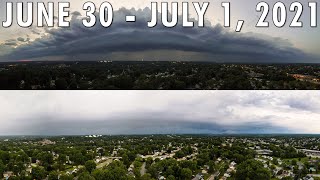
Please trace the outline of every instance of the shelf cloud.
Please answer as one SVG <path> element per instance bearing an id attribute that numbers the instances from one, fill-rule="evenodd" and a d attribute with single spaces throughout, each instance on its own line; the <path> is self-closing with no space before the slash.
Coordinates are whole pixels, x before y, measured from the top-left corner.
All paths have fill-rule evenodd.
<path id="1" fill-rule="evenodd" d="M 179 25 L 173 28 L 166 28 L 159 24 L 159 25 L 153 28 L 148 28 L 147 23 L 151 16 L 151 12 L 149 8 L 138 10 L 122 8 L 115 12 L 113 24 L 109 28 L 105 28 L 98 24 L 90 29 L 83 26 L 80 12 L 72 12 L 71 24 L 71 28 L 65 28 L 53 29 L 45 28 L 45 34 L 32 42 L 25 38 L 19 37 L 17 41 L 7 42 L 2 46 L 12 46 L 10 53 L 3 55 L 0 59 L 16 60 L 29 59 L 34 59 L 45 60 L 54 57 L 58 57 L 64 60 L 100 60 L 96 58 L 105 57 L 118 60 L 141 60 L 136 57 L 142 57 L 148 60 L 170 60 L 167 58 L 180 58 L 186 60 L 191 57 L 196 57 L 196 60 L 210 61 L 269 62 L 301 62 L 310 57 L 301 50 L 296 48 L 287 40 L 259 34 L 249 33 L 236 33 L 223 27 L 219 24 L 212 26 L 208 21 L 205 28 L 183 28 L 181 23 L 182 16 L 179 17 L 180 21 Z M 128 23 L 124 21 L 126 15 L 136 15 L 138 21 L 134 23 Z M 39 30 L 33 28 L 33 32 L 39 34 Z M 22 45 L 17 46 L 17 42 L 26 42 Z"/>

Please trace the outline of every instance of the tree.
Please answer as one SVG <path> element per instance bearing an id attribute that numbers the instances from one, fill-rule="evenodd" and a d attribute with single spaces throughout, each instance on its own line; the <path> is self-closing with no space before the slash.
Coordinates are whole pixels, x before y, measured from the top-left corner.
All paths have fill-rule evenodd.
<path id="1" fill-rule="evenodd" d="M 104 180 L 104 174 L 105 174 L 104 170 L 100 169 L 97 169 L 92 172 L 93 177 L 97 180 Z"/>
<path id="2" fill-rule="evenodd" d="M 60 79 L 56 80 L 56 89 L 61 90 L 67 89 L 68 85 L 67 81 L 64 79 Z"/>
<path id="3" fill-rule="evenodd" d="M 280 180 L 293 180 L 295 179 L 289 176 L 286 177 L 284 177 Z"/>
<path id="4" fill-rule="evenodd" d="M 5 151 L 1 151 L 0 149 L 0 161 L 1 159 L 4 164 L 8 164 L 10 159 L 10 155 L 9 152 Z"/>
<path id="5" fill-rule="evenodd" d="M 122 159 L 123 163 L 127 166 L 126 167 L 130 166 L 130 162 L 127 154 L 126 153 L 122 155 Z"/>
<path id="6" fill-rule="evenodd" d="M 152 164 L 147 170 L 148 173 L 151 174 L 151 175 L 153 178 L 157 178 L 158 174 L 158 170 L 156 166 L 156 164 Z"/>
<path id="7" fill-rule="evenodd" d="M 32 169 L 32 173 L 31 174 L 33 179 L 41 180 L 45 178 L 47 173 L 44 168 L 45 167 L 37 166 L 39 167 L 35 167 Z"/>
<path id="8" fill-rule="evenodd" d="M 96 170 L 96 163 L 92 160 L 90 160 L 86 162 L 85 165 L 86 169 L 91 173 L 95 168 Z"/>
<path id="9" fill-rule="evenodd" d="M 272 161 L 274 165 L 278 165 L 278 159 L 276 158 L 275 157 Z"/>
<path id="10" fill-rule="evenodd" d="M 167 180 L 175 180 L 175 177 L 173 175 L 169 175 L 167 178 Z"/>
<path id="11" fill-rule="evenodd" d="M 15 175 L 19 175 L 21 171 L 22 171 L 24 167 L 23 168 L 23 163 L 21 162 L 17 162 L 16 165 L 13 166 L 13 169 L 12 169 Z"/>
<path id="12" fill-rule="evenodd" d="M 72 80 L 70 84 L 69 89 L 76 90 L 78 87 L 76 80 Z"/>
<path id="13" fill-rule="evenodd" d="M 250 159 L 243 162 L 237 167 L 236 178 L 238 180 L 257 180 L 255 179 L 264 180 L 269 180 L 271 177 L 271 175 L 268 169 L 264 168 L 263 164 L 260 162 L 253 159 Z"/>
<path id="14" fill-rule="evenodd" d="M 294 158 L 291 162 L 291 163 L 293 166 L 297 165 L 297 162 Z"/>
<path id="15" fill-rule="evenodd" d="M 40 159 L 41 164 L 44 166 L 48 166 L 52 164 L 53 162 L 53 155 L 50 153 L 46 152 L 42 152 L 38 154 L 37 157 L 39 161 Z"/>
<path id="16" fill-rule="evenodd" d="M 53 171 L 49 173 L 48 180 L 58 180 L 59 175 L 58 172 L 54 171 Z"/>
<path id="17" fill-rule="evenodd" d="M 84 172 L 80 174 L 78 180 L 95 180 L 95 178 L 91 176 L 88 172 Z"/>
<path id="18" fill-rule="evenodd" d="M 150 157 L 149 156 L 146 160 L 146 169 L 148 169 L 151 165 L 153 163 L 153 159 Z"/>
<path id="19" fill-rule="evenodd" d="M 65 174 L 60 176 L 60 180 L 73 180 L 74 176 L 73 178 L 73 175 L 69 175 Z"/>
<path id="20" fill-rule="evenodd" d="M 137 179 L 141 180 L 153 180 L 153 177 L 152 179 L 151 174 L 147 173 L 142 176 Z"/>
<path id="21" fill-rule="evenodd" d="M 76 165 L 80 165 L 83 164 L 81 165 L 85 164 L 85 158 L 81 152 L 79 151 L 76 152 L 70 156 L 70 158 Z"/>
<path id="22" fill-rule="evenodd" d="M 209 165 L 209 169 L 208 172 L 210 173 L 214 173 L 215 171 L 215 162 L 211 160 L 210 160 L 208 164 Z"/>
<path id="23" fill-rule="evenodd" d="M 3 174 L 5 171 L 5 166 L 2 161 L 1 159 L 0 161 L 0 179 L 3 178 Z"/>
<path id="24" fill-rule="evenodd" d="M 187 180 L 191 179 L 192 175 L 192 171 L 188 168 L 183 168 L 181 171 L 180 176 L 182 180 Z"/>
<path id="25" fill-rule="evenodd" d="M 60 154 L 58 158 L 58 162 L 61 164 L 67 163 L 66 162 L 67 159 L 65 154 Z"/>

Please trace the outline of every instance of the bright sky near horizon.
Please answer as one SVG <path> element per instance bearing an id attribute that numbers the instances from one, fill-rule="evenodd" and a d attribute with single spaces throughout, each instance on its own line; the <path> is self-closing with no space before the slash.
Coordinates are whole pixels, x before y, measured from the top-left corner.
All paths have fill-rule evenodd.
<path id="1" fill-rule="evenodd" d="M 281 40 L 293 45 L 291 46 L 308 54 L 308 57 L 312 56 L 319 61 L 320 55 L 320 48 L 319 44 L 320 40 L 320 27 L 312 28 L 309 26 L 310 22 L 310 12 L 307 1 L 300 1 L 305 6 L 301 20 L 304 24 L 304 28 L 289 28 L 289 23 L 283 28 L 277 28 L 273 26 L 271 15 L 266 19 L 271 22 L 270 28 L 256 28 L 255 26 L 259 18 L 261 13 L 256 11 L 256 5 L 261 0 L 252 0 L 248 1 L 240 0 L 230 0 L 231 4 L 231 27 L 230 31 L 234 31 L 237 20 L 246 20 L 241 34 L 248 34 L 252 33 L 259 34 L 254 37 L 262 37 L 268 39 L 270 39 L 269 36 Z M 38 46 L 34 47 L 36 38 L 42 38 L 48 34 L 43 29 L 34 27 L 25 29 L 15 25 L 9 28 L 0 28 L 0 60 L 5 60 L 4 58 L 20 60 L 25 58 L 23 56 L 15 57 L 11 56 L 8 58 L 6 55 L 12 52 L 20 51 L 19 46 L 27 46 L 31 44 L 32 49 L 40 48 Z M 212 26 L 223 23 L 223 9 L 221 5 L 222 0 L 208 1 L 201 0 L 198 2 L 210 2 L 210 5 L 205 17 L 211 22 Z M 129 0 L 109 0 L 115 11 L 123 7 L 127 9 L 135 8 L 136 10 L 150 7 L 150 0 L 139 0 L 135 1 Z M 71 12 L 78 11 L 84 16 L 86 12 L 82 10 L 82 5 L 87 0 L 69 0 L 71 3 Z M 12 0 L 8 1 L 0 1 L 0 20 L 5 21 L 5 2 L 29 2 L 26 0 Z M 285 0 L 283 1 L 289 9 L 290 4 L 294 0 Z M 293 17 L 294 13 L 288 12 L 288 23 Z M 105 0 L 92 0 L 97 6 Z M 274 0 L 268 0 L 267 2 L 271 5 L 278 1 Z M 196 17 L 193 8 L 190 8 L 191 12 L 191 16 Z M 38 57 L 26 56 L 25 59 L 40 58 L 42 57 Z M 40 1 L 32 0 L 34 2 L 49 2 L 46 0 Z M 55 54 L 51 54 L 47 56 L 60 56 Z M 281 48 L 282 46 L 275 42 L 275 44 Z M 173 2 L 172 0 L 168 0 L 164 2 Z M 319 5 L 320 0 L 316 0 Z M 183 49 L 176 49 L 179 50 L 186 51 Z M 212 53 L 210 54 L 217 54 L 216 52 Z M 57 0 L 53 1 L 56 2 L 60 2 Z M 278 52 L 281 53 L 288 53 L 286 52 Z M 122 46 L 118 45 L 120 49 Z M 24 51 L 27 48 L 23 48 Z M 273 42 L 274 40 L 269 40 Z"/>

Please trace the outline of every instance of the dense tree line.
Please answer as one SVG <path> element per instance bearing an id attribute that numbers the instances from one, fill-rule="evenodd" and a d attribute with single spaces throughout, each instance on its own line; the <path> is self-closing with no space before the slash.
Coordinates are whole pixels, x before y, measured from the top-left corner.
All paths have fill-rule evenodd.
<path id="1" fill-rule="evenodd" d="M 320 84 L 297 80 L 288 74 L 300 74 L 313 76 L 319 78 L 320 69 L 319 65 L 301 65 L 303 64 L 291 65 L 282 64 L 274 65 L 270 65 L 227 64 L 207 63 L 185 62 L 114 62 L 110 63 L 90 62 L 65 62 L 61 63 L 57 62 L 36 62 L 32 63 L 8 63 L 0 64 L 0 89 L 245 89 L 320 89 Z"/>

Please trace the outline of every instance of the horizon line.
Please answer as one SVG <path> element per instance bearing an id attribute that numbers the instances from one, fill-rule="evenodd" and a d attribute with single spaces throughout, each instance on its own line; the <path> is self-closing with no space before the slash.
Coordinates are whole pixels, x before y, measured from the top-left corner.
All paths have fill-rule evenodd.
<path id="1" fill-rule="evenodd" d="M 204 63 L 223 64 L 320 64 L 320 62 L 271 62 L 273 61 L 269 62 L 264 61 L 262 62 L 248 62 L 244 61 L 240 62 L 237 61 L 233 62 L 232 61 L 228 62 L 229 61 L 223 62 L 212 61 L 198 60 L 152 60 L 107 60 L 27 60 L 23 61 L 19 60 L 15 60 L 1 61 L 0 59 L 0 64 L 3 63 L 31 63 L 56 62 L 94 62 L 109 61 L 106 63 L 121 62 L 166 62 L 189 62 Z"/>
<path id="2" fill-rule="evenodd" d="M 78 136 L 94 136 L 92 135 L 101 136 L 155 136 L 153 135 L 159 136 L 164 135 L 168 135 L 191 136 L 244 136 L 249 135 L 247 136 L 258 135 L 270 135 L 275 136 L 280 135 L 278 136 L 285 135 L 320 135 L 320 133 L 296 133 L 229 133 L 213 134 L 209 134 L 185 133 L 180 133 L 182 134 L 177 133 L 171 134 L 173 133 L 155 133 L 153 134 L 83 134 L 65 135 L 59 134 L 61 135 L 56 134 L 58 135 L 0 135 L 0 139 L 2 137 L 33 137 L 31 136 L 40 137 L 56 137 L 67 136 L 71 137 Z"/>

